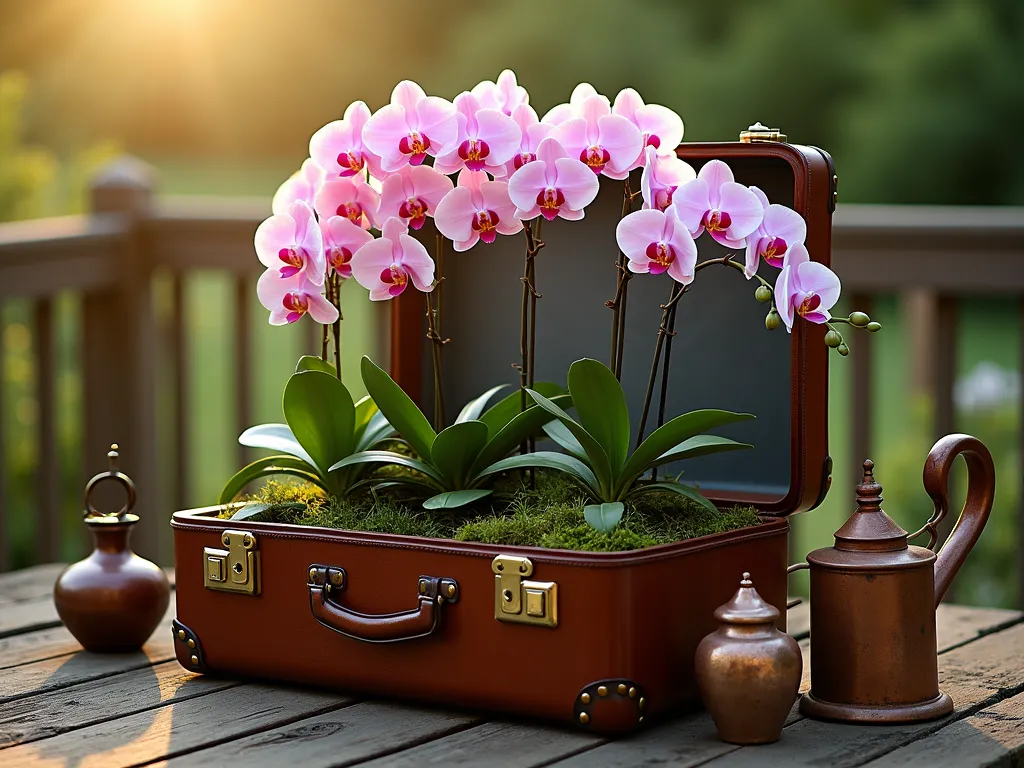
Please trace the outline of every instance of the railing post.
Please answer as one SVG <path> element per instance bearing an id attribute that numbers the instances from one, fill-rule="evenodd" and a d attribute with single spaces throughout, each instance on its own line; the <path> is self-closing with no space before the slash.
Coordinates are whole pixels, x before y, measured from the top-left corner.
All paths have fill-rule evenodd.
<path id="1" fill-rule="evenodd" d="M 115 253 L 119 279 L 115 288 L 86 294 L 83 298 L 83 366 L 85 397 L 85 417 L 84 466 L 88 475 L 105 468 L 107 447 L 114 442 L 120 444 L 121 468 L 134 479 L 138 493 L 137 511 L 141 518 L 132 539 L 135 550 L 144 556 L 167 564 L 170 538 L 167 531 L 168 507 L 157 497 L 158 483 L 155 406 L 156 343 L 157 339 L 152 302 L 152 267 L 141 224 L 151 213 L 155 174 L 149 166 L 133 157 L 121 157 L 102 168 L 90 185 L 91 212 L 122 215 L 126 234 Z M 113 509 L 120 499 L 104 499 Z"/>

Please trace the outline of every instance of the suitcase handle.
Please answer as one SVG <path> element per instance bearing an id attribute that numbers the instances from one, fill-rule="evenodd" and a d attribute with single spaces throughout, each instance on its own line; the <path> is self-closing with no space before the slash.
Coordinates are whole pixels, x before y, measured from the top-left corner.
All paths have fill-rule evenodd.
<path id="1" fill-rule="evenodd" d="M 347 584 L 347 574 L 343 568 L 312 564 L 308 570 L 311 613 L 319 623 L 341 634 L 364 642 L 381 643 L 409 640 L 429 635 L 440 627 L 441 610 L 444 603 L 455 603 L 458 598 L 458 585 L 454 579 L 428 576 L 419 576 L 417 591 L 417 607 L 407 611 L 374 615 L 360 613 L 344 607 L 336 601 L 336 595 L 343 591 Z"/>

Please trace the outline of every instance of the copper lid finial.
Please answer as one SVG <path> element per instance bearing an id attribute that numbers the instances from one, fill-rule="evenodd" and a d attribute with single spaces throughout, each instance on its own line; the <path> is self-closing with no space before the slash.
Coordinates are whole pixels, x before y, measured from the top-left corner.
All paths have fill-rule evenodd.
<path id="1" fill-rule="evenodd" d="M 109 469 L 94 476 L 86 485 L 84 494 L 85 508 L 85 521 L 90 524 L 133 523 L 138 521 L 138 516 L 132 513 L 136 500 L 136 491 L 132 479 L 118 469 L 119 447 L 117 443 L 112 443 L 107 454 Z M 93 503 L 93 496 L 96 488 L 103 480 L 113 480 L 122 486 L 127 494 L 124 504 L 117 511 L 110 513 L 105 513 L 98 510 Z"/>
<path id="2" fill-rule="evenodd" d="M 779 610 L 764 601 L 754 587 L 749 572 L 743 572 L 740 587 L 730 601 L 716 609 L 714 614 L 716 619 L 722 623 L 735 625 L 764 624 L 774 623 L 780 615 Z"/>
<path id="3" fill-rule="evenodd" d="M 835 547 L 840 550 L 855 551 L 861 550 L 888 551 L 907 549 L 907 532 L 898 525 L 881 509 L 882 497 L 882 487 L 874 478 L 874 463 L 868 458 L 863 464 L 863 479 L 856 489 L 857 510 L 835 534 Z"/>

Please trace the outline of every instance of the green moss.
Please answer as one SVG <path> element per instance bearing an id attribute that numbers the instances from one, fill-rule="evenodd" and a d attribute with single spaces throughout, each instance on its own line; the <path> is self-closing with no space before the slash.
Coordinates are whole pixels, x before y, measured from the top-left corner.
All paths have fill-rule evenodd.
<path id="1" fill-rule="evenodd" d="M 531 489 L 514 477 L 505 477 L 496 484 L 495 494 L 470 507 L 453 510 L 423 511 L 417 499 L 406 499 L 385 491 L 344 499 L 331 498 L 312 485 L 271 481 L 245 501 L 266 506 L 248 519 L 329 528 L 419 536 L 515 546 L 535 546 L 583 551 L 628 551 L 697 537 L 759 524 L 753 507 L 739 507 L 714 513 L 672 493 L 645 494 L 636 502 L 628 502 L 622 521 L 609 533 L 598 532 L 586 523 L 582 510 L 587 500 L 570 480 L 556 473 L 537 472 L 535 487 Z"/>

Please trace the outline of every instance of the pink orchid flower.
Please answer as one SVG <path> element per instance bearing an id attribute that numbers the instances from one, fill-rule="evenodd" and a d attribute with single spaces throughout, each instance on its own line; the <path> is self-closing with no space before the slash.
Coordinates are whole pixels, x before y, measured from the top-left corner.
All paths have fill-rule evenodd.
<path id="1" fill-rule="evenodd" d="M 322 235 L 311 208 L 301 199 L 290 204 L 285 212 L 273 215 L 258 226 L 254 239 L 255 250 L 261 263 L 280 278 L 300 277 L 309 283 L 318 286 L 323 284 L 326 271 L 326 265 Z"/>
<path id="2" fill-rule="evenodd" d="M 540 215 L 550 221 L 557 217 L 569 220 L 583 219 L 583 209 L 596 198 L 599 188 L 598 178 L 585 164 L 568 155 L 563 147 L 553 137 L 546 137 L 539 143 L 536 160 L 528 163 L 513 174 L 508 183 L 508 194 L 516 206 L 515 217 L 522 220 L 530 220 Z"/>
<path id="3" fill-rule="evenodd" d="M 645 161 L 641 178 L 641 189 L 644 209 L 654 209 L 665 211 L 672 203 L 675 192 L 678 188 L 696 178 L 696 173 L 690 165 L 676 156 L 674 150 L 660 154 L 654 145 L 648 145 L 645 150 Z"/>
<path id="4" fill-rule="evenodd" d="M 749 188 L 756 195 L 763 207 L 763 221 L 747 239 L 744 273 L 748 279 L 754 275 L 762 258 L 772 267 L 779 268 L 783 266 L 787 254 L 792 246 L 803 243 L 807 234 L 806 222 L 797 212 L 785 206 L 777 204 L 770 204 L 766 196 L 759 188 L 753 186 Z"/>
<path id="5" fill-rule="evenodd" d="M 542 118 L 542 122 L 557 126 L 570 118 L 582 116 L 583 104 L 588 98 L 596 96 L 603 100 L 606 105 L 610 105 L 608 98 L 598 93 L 590 83 L 580 83 L 574 89 L 571 95 L 569 103 L 561 104 L 550 109 Z"/>
<path id="6" fill-rule="evenodd" d="M 346 109 L 343 119 L 330 122 L 315 132 L 310 140 L 309 147 L 310 155 L 316 163 L 324 169 L 328 177 L 338 177 L 345 178 L 362 175 L 366 167 L 375 178 L 384 178 L 380 158 L 369 150 L 364 144 L 362 138 L 363 127 L 370 117 L 370 110 L 363 101 L 355 101 Z"/>
<path id="7" fill-rule="evenodd" d="M 273 269 L 268 269 L 259 279 L 257 285 L 257 295 L 262 305 L 270 311 L 270 325 L 283 325 L 297 322 L 306 313 L 316 322 L 325 325 L 335 322 L 339 316 L 338 310 L 320 293 L 320 289 L 300 275 L 284 279 L 280 278 L 279 273 Z"/>
<path id="8" fill-rule="evenodd" d="M 316 193 L 323 182 L 325 175 L 323 170 L 312 158 L 307 158 L 303 163 L 299 171 L 297 171 L 278 188 L 272 199 L 272 213 L 277 214 L 285 212 L 291 204 L 300 199 L 312 207 Z"/>
<path id="9" fill-rule="evenodd" d="M 427 216 L 434 216 L 439 203 L 453 189 L 453 183 L 449 177 L 429 166 L 408 166 L 390 175 L 383 181 L 377 219 L 380 223 L 391 217 L 398 217 L 413 229 L 421 229 Z"/>
<path id="10" fill-rule="evenodd" d="M 541 141 L 550 134 L 554 126 L 547 123 L 540 122 L 535 111 L 527 104 L 521 104 L 516 107 L 511 116 L 520 129 L 521 138 L 518 150 L 506 164 L 503 169 L 495 169 L 492 173 L 496 178 L 509 177 L 524 165 L 537 159 L 536 151 Z"/>
<path id="11" fill-rule="evenodd" d="M 739 249 L 746 246 L 746 237 L 752 233 L 763 220 L 763 208 L 758 198 L 746 187 L 735 182 L 731 169 L 721 160 L 711 160 L 702 167 L 695 179 L 679 187 L 673 195 L 673 202 L 678 218 L 686 224 L 695 239 L 706 229 L 717 242 L 729 248 Z"/>
<path id="12" fill-rule="evenodd" d="M 455 108 L 452 103 L 438 97 L 428 97 L 420 86 L 407 80 L 399 83 L 392 92 L 390 103 L 373 114 L 363 127 L 362 141 L 370 150 L 381 158 L 383 170 L 390 172 L 409 164 L 421 165 L 428 154 L 435 157 L 446 154 L 457 147 L 458 125 Z"/>
<path id="13" fill-rule="evenodd" d="M 696 245 L 686 226 L 676 218 L 674 211 L 670 209 L 666 212 L 654 209 L 648 209 L 634 212 L 621 219 L 616 230 L 616 239 L 619 247 L 629 260 L 628 266 L 631 272 L 657 274 L 667 272 L 673 280 L 684 285 L 693 281 L 697 257 Z"/>
<path id="14" fill-rule="evenodd" d="M 525 88 L 518 85 L 516 76 L 513 71 L 506 69 L 501 72 L 496 82 L 488 81 L 482 81 L 475 86 L 471 92 L 480 102 L 482 108 L 495 109 L 501 111 L 510 117 L 518 106 L 528 104 L 529 96 Z"/>
<path id="15" fill-rule="evenodd" d="M 810 260 L 806 247 L 802 243 L 791 246 L 784 266 L 778 277 L 775 288 L 775 299 L 779 311 L 788 331 L 792 332 L 795 316 L 800 316 L 812 323 L 821 324 L 831 319 L 829 311 L 839 299 L 841 290 L 840 280 L 828 267 Z"/>
<path id="16" fill-rule="evenodd" d="M 640 130 L 626 118 L 612 114 L 606 98 L 594 94 L 583 101 L 580 116 L 571 117 L 556 125 L 550 135 L 558 141 L 572 157 L 576 157 L 583 162 L 596 174 L 602 174 L 614 179 L 625 179 L 641 151 L 643 145 Z"/>
<path id="17" fill-rule="evenodd" d="M 637 91 L 631 88 L 621 90 L 616 97 L 611 113 L 624 117 L 637 126 L 642 135 L 643 147 L 652 146 L 656 149 L 664 148 L 666 152 L 673 151 L 682 141 L 684 130 L 683 122 L 678 114 L 664 106 L 653 104 L 645 104 Z M 632 166 L 637 168 L 644 162 L 643 149 Z"/>
<path id="18" fill-rule="evenodd" d="M 370 291 L 369 298 L 373 301 L 386 300 L 400 295 L 406 288 L 410 280 L 419 291 L 428 292 L 433 289 L 434 265 L 424 246 L 408 234 L 406 225 L 399 218 L 391 217 L 383 225 L 382 236 L 362 246 L 353 256 L 351 263 L 352 273 L 358 283 Z"/>
<path id="19" fill-rule="evenodd" d="M 486 243 L 493 243 L 497 234 L 512 235 L 523 229 L 523 223 L 514 216 L 516 207 L 509 197 L 507 183 L 502 181 L 490 181 L 484 172 L 465 169 L 459 174 L 458 184 L 440 203 L 435 214 L 435 223 L 439 231 L 454 242 L 454 249 L 461 252 L 470 249 L 480 240 Z"/>
<path id="20" fill-rule="evenodd" d="M 357 176 L 352 178 L 336 179 L 324 182 L 314 199 L 314 208 L 321 217 L 342 216 L 365 229 L 368 229 L 375 223 L 380 202 L 380 195 Z"/>
<path id="21" fill-rule="evenodd" d="M 435 159 L 434 167 L 443 174 L 452 174 L 466 167 L 472 171 L 486 170 L 492 173 L 504 170 L 503 165 L 510 160 L 520 146 L 521 138 L 521 128 L 513 119 L 499 110 L 482 108 L 476 96 L 469 92 L 464 92 L 455 98 L 458 126 L 458 135 L 453 151 Z"/>
<path id="22" fill-rule="evenodd" d="M 347 218 L 340 216 L 332 216 L 320 220 L 320 226 L 323 234 L 324 250 L 327 265 L 344 280 L 352 276 L 351 261 L 354 253 L 361 247 L 372 240 L 373 236 L 367 231 Z"/>

